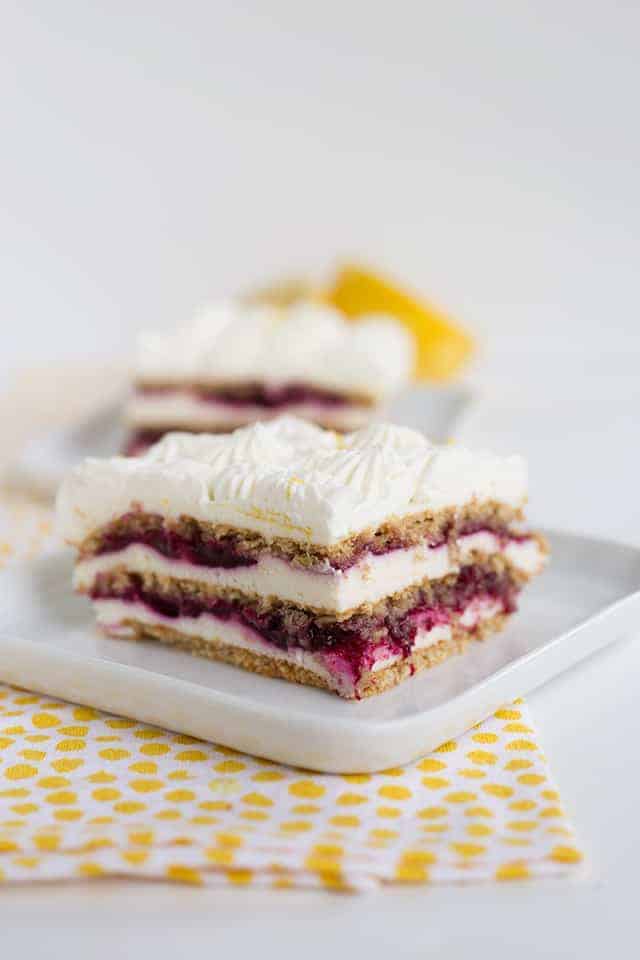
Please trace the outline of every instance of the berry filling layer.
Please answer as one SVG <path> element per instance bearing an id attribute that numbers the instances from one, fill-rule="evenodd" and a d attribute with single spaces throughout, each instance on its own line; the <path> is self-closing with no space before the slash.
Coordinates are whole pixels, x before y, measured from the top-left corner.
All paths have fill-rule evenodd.
<path id="1" fill-rule="evenodd" d="M 505 561 L 515 576 L 525 579 L 540 567 L 544 557 L 537 539 L 513 537 L 483 530 L 448 541 L 410 543 L 395 534 L 355 542 L 347 553 L 334 556 L 307 551 L 288 554 L 275 543 L 269 544 L 238 532 L 217 535 L 191 521 L 178 521 L 171 525 L 158 517 L 133 514 L 101 531 L 76 565 L 74 583 L 77 589 L 87 593 L 96 577 L 122 570 L 132 573 L 189 582 L 211 591 L 241 593 L 248 597 L 275 598 L 317 611 L 347 615 L 366 605 L 375 605 L 409 591 L 415 591 L 427 581 L 436 581 L 457 573 L 462 565 L 499 558 L 498 566 Z"/>
<path id="2" fill-rule="evenodd" d="M 276 650 L 287 652 L 299 650 L 319 656 L 328 672 L 346 673 L 354 683 L 380 660 L 403 659 L 410 656 L 418 640 L 438 628 L 457 624 L 473 631 L 484 611 L 489 610 L 491 615 L 512 613 L 515 609 L 519 586 L 509 575 L 478 565 L 469 565 L 456 576 L 447 578 L 420 591 L 414 603 L 407 609 L 401 605 L 381 615 L 356 614 L 346 620 L 339 621 L 328 616 L 315 616 L 307 611 L 289 606 L 277 608 L 219 596 L 188 593 L 175 584 L 162 584 L 155 579 L 132 574 L 116 576 L 98 575 L 93 584 L 89 596 L 99 605 L 106 601 L 118 601 L 118 623 L 109 623 L 111 632 L 118 632 L 120 624 L 136 620 L 136 610 L 142 608 L 156 623 L 179 627 L 185 621 L 212 620 L 235 626 Z"/>
<path id="3" fill-rule="evenodd" d="M 135 391 L 138 396 L 168 396 L 178 393 L 191 395 L 199 401 L 241 407 L 251 405 L 279 411 L 283 408 L 293 405 L 312 404 L 332 407 L 350 405 L 354 403 L 362 404 L 362 398 L 354 398 L 342 393 L 316 387 L 310 384 L 296 382 L 277 385 L 256 382 L 234 385 L 224 385 L 216 387 L 193 384 L 176 386 L 175 384 L 138 384 Z"/>
<path id="4" fill-rule="evenodd" d="M 446 522 L 437 532 L 427 535 L 413 531 L 406 533 L 380 528 L 372 534 L 360 536 L 339 552 L 322 551 L 310 545 L 289 545 L 266 541 L 245 531 L 218 532 L 186 517 L 167 522 L 161 515 L 130 512 L 98 531 L 82 549 L 82 557 L 117 553 L 134 544 L 148 547 L 168 559 L 189 563 L 197 566 L 231 568 L 253 565 L 266 554 L 289 560 L 293 565 L 324 573 L 329 570 L 344 572 L 369 556 L 374 557 L 417 547 L 431 551 L 441 546 L 458 546 L 468 552 L 484 549 L 488 552 L 495 552 L 512 545 L 538 543 L 530 533 L 522 533 L 488 519 L 482 522 L 463 522 L 455 530 L 452 523 Z"/>
<path id="5" fill-rule="evenodd" d="M 318 611 L 344 615 L 365 604 L 376 604 L 385 598 L 420 584 L 426 579 L 438 579 L 458 568 L 450 563 L 447 545 L 431 549 L 419 547 L 368 558 L 344 571 L 332 569 L 327 563 L 323 571 L 303 569 L 287 561 L 267 554 L 247 565 L 220 567 L 193 565 L 188 562 L 169 559 L 149 547 L 134 543 L 120 551 L 93 557 L 77 563 L 74 573 L 74 587 L 81 591 L 87 591 L 97 575 L 121 570 L 141 574 L 149 574 L 195 584 L 209 590 L 240 592 L 245 595 L 284 600 Z"/>

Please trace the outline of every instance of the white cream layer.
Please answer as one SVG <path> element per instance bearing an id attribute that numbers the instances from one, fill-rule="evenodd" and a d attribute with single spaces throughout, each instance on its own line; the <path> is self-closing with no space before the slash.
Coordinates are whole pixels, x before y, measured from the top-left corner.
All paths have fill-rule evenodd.
<path id="1" fill-rule="evenodd" d="M 342 659 L 336 656 L 319 652 L 313 653 L 300 649 L 282 650 L 262 638 L 252 630 L 240 624 L 221 620 L 208 614 L 193 618 L 188 617 L 166 618 L 142 605 L 113 599 L 94 601 L 93 605 L 98 623 L 109 635 L 127 637 L 134 632 L 122 622 L 130 619 L 144 624 L 166 626 L 188 637 L 200 638 L 206 641 L 215 641 L 239 649 L 250 651 L 272 659 L 279 660 L 301 667 L 323 678 L 331 688 L 352 695 L 355 685 L 349 669 Z M 471 613 L 465 622 L 466 610 L 460 623 L 470 630 L 481 620 L 490 618 L 498 612 L 501 605 L 479 599 L 473 602 L 468 609 Z M 413 649 L 420 650 L 452 637 L 452 628 L 448 625 L 438 625 L 429 630 L 418 630 Z M 382 643 L 370 672 L 377 672 L 400 660 L 400 655 L 386 655 L 387 647 Z"/>
<path id="2" fill-rule="evenodd" d="M 501 554 L 519 571 L 528 575 L 535 575 L 541 571 L 545 562 L 545 556 L 537 540 L 533 537 L 522 540 L 504 540 L 489 531 L 481 531 L 458 538 L 458 544 L 461 562 L 471 562 L 474 553 L 487 556 Z"/>
<path id="3" fill-rule="evenodd" d="M 275 557 L 264 556 L 253 566 L 229 568 L 211 568 L 168 559 L 153 549 L 141 544 L 132 544 L 123 550 L 87 559 L 78 563 L 74 571 L 74 588 L 88 591 L 96 575 L 122 567 L 133 573 L 152 573 L 180 580 L 186 579 L 220 589 L 232 589 L 263 597 L 275 597 L 305 606 L 343 613 L 367 603 L 373 603 L 427 580 L 437 580 L 460 569 L 451 559 L 447 545 L 433 548 L 421 546 L 395 550 L 378 556 L 368 555 L 343 572 L 329 567 L 322 573 L 305 571 Z M 522 572 L 532 572 L 543 561 L 536 541 L 524 541 L 503 546 L 497 537 L 488 534 L 483 542 L 482 552 L 487 555 L 502 553 Z M 465 544 L 464 553 L 470 558 L 470 550 Z M 474 534 L 463 542 L 483 535 Z"/>
<path id="4" fill-rule="evenodd" d="M 221 429 L 231 429 L 255 422 L 272 420 L 284 414 L 291 415 L 320 424 L 328 428 L 343 431 L 356 430 L 368 423 L 376 408 L 355 404 L 346 404 L 339 406 L 326 405 L 311 402 L 291 404 L 279 409 L 250 404 L 236 405 L 200 399 L 187 391 L 175 390 L 170 393 L 154 394 L 134 394 L 127 405 L 127 421 L 135 428 L 161 428 L 167 424 L 173 429 L 208 429 L 214 432 Z"/>
<path id="5" fill-rule="evenodd" d="M 57 527 L 63 538 L 77 544 L 101 526 L 130 511 L 133 504 L 146 511 L 168 517 L 188 516 L 212 524 L 222 524 L 319 545 L 332 545 L 362 531 L 405 516 L 491 502 L 521 507 L 527 495 L 526 467 L 522 458 L 476 453 L 454 446 L 435 446 L 417 432 L 398 426 L 372 424 L 345 437 L 292 417 L 282 417 L 224 434 L 170 433 L 139 458 L 89 459 L 74 469 L 61 488 L 57 503 Z"/>

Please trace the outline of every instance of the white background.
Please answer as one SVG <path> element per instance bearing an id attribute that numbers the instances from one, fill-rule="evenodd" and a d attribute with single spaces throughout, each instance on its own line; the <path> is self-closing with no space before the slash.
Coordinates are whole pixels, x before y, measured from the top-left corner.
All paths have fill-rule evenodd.
<path id="1" fill-rule="evenodd" d="M 325 270 L 336 256 L 353 256 L 380 265 L 447 306 L 479 336 L 483 348 L 472 377 L 480 392 L 478 405 L 462 431 L 462 438 L 527 453 L 533 466 L 533 516 L 549 524 L 640 542 L 638 423 L 640 181 L 638 113 L 640 6 L 634 2 L 479 0 L 415 3 L 150 0 L 5 2 L 0 33 L 0 252 L 0 378 L 28 366 L 128 355 L 133 330 L 183 321 L 199 302 L 293 270 Z M 53 942 L 113 953 L 114 944 L 148 947 L 154 930 L 156 956 L 189 948 L 285 956 L 347 955 L 359 946 L 369 956 L 425 956 L 428 947 L 495 957 L 630 955 L 640 846 L 638 822 L 638 648 L 629 643 L 595 659 L 531 698 L 552 766 L 592 859 L 593 879 L 588 885 L 388 892 L 374 899 L 128 888 L 4 891 L 0 904 L 3 943 L 51 958 Z"/>
<path id="2" fill-rule="evenodd" d="M 461 0 L 382 3 L 198 0 L 5 1 L 1 35 L 0 78 L 3 99 L 0 242 L 3 256 L 0 314 L 13 341 L 0 363 L 127 350 L 131 328 L 181 321 L 199 301 L 294 268 L 317 268 L 335 255 L 354 254 L 394 271 L 448 306 L 476 330 L 505 336 L 525 359 L 535 346 L 520 340 L 533 326 L 560 352 L 580 355 L 596 340 L 603 350 L 602 365 L 610 364 L 621 329 L 637 333 L 640 194 L 637 94 L 640 10 L 634 2 Z"/>

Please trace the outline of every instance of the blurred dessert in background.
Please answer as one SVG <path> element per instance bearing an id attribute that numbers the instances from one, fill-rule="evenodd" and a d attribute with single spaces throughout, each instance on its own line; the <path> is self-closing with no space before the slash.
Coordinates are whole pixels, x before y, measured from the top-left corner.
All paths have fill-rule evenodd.
<path id="1" fill-rule="evenodd" d="M 341 433 L 359 429 L 379 413 L 387 401 L 410 382 L 415 363 L 415 343 L 409 331 L 381 311 L 373 310 L 353 324 L 334 306 L 296 299 L 291 307 L 271 302 L 225 302 L 203 309 L 189 325 L 172 332 L 146 333 L 139 338 L 134 387 L 126 412 L 129 435 L 126 452 L 138 455 L 169 431 L 221 433 L 288 413 Z"/>
<path id="2" fill-rule="evenodd" d="M 346 263 L 323 286 L 303 277 L 291 277 L 253 291 L 242 299 L 207 306 L 188 324 L 170 333 L 145 333 L 139 338 L 134 387 L 126 412 L 128 434 L 127 453 L 140 454 L 170 430 L 219 433 L 288 413 L 342 433 L 356 430 L 378 415 L 387 403 L 412 380 L 442 383 L 456 377 L 473 352 L 473 340 L 447 314 L 373 270 Z"/>

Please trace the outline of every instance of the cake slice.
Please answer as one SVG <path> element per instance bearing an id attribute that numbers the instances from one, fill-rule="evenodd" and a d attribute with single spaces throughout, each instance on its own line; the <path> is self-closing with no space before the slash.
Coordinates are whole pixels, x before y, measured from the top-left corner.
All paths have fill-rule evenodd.
<path id="1" fill-rule="evenodd" d="M 266 675 L 321 687 L 347 698 L 360 698 L 383 691 L 502 626 L 515 610 L 519 590 L 545 563 L 544 539 L 521 526 L 527 487 L 526 468 L 521 457 L 498 457 L 450 446 L 436 447 L 417 432 L 398 426 L 373 425 L 345 437 L 294 418 L 286 417 L 221 435 L 170 434 L 139 458 L 89 459 L 62 484 L 57 506 L 59 528 L 78 552 L 74 575 L 75 589 L 91 597 L 99 624 L 109 634 L 135 639 L 149 638 Z"/>
<path id="2" fill-rule="evenodd" d="M 341 432 L 353 431 L 372 420 L 387 400 L 408 383 L 413 369 L 414 347 L 412 338 L 401 325 L 385 317 L 368 317 L 357 323 L 348 322 L 337 310 L 306 303 L 284 308 L 237 303 L 223 303 L 204 310 L 191 325 L 174 333 L 144 335 L 139 339 L 134 388 L 126 413 L 129 435 L 127 452 L 137 455 L 169 431 L 227 432 L 242 426 L 288 413 Z"/>

